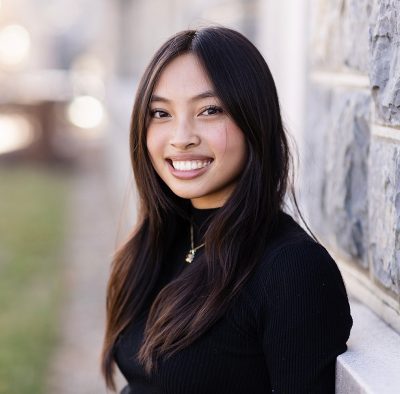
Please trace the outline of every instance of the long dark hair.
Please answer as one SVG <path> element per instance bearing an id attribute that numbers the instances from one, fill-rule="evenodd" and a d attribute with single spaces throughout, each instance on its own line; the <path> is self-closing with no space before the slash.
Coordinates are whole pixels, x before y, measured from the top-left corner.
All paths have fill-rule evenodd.
<path id="1" fill-rule="evenodd" d="M 180 275 L 161 290 L 152 304 L 138 358 L 150 374 L 160 357 L 167 357 L 189 345 L 219 319 L 254 269 L 266 240 L 273 233 L 289 184 L 289 172 L 291 161 L 287 138 L 282 123 L 278 98 L 274 81 L 265 60 L 253 44 L 240 33 L 224 27 L 209 27 L 196 30 L 182 31 L 171 38 L 158 50 L 145 72 L 139 85 L 132 114 L 130 138 L 131 159 L 140 200 L 140 220 L 130 238 L 117 252 L 113 261 L 107 296 L 107 321 L 102 360 L 102 368 L 108 387 L 113 388 L 114 344 L 125 327 L 137 318 L 157 282 L 167 245 L 168 231 L 175 218 L 187 215 L 188 201 L 175 196 L 158 176 L 153 168 L 146 145 L 146 135 L 149 118 L 149 104 L 155 86 L 165 66 L 176 57 L 189 52 L 197 57 L 207 73 L 224 108 L 245 135 L 248 158 L 233 194 L 213 217 L 205 234 L 205 251 L 197 264 L 188 265 Z"/>

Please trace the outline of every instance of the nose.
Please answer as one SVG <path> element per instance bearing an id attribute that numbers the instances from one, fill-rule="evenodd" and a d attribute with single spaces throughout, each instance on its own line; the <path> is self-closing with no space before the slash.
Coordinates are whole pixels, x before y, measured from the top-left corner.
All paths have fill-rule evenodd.
<path id="1" fill-rule="evenodd" d="M 187 148 L 198 146 L 200 143 L 200 139 L 198 135 L 195 131 L 194 126 L 187 121 L 180 121 L 176 126 L 171 136 L 170 143 L 173 147 L 177 149 L 184 150 L 189 149 Z"/>

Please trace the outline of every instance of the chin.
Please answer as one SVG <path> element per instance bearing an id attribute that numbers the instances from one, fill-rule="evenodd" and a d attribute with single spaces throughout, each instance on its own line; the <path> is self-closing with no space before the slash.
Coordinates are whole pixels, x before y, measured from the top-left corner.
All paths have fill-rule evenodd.
<path id="1" fill-rule="evenodd" d="M 193 199 L 201 197 L 201 195 L 193 194 L 192 192 L 176 191 L 172 189 L 171 189 L 173 193 L 177 196 L 181 198 L 190 200 Z"/>
<path id="2" fill-rule="evenodd" d="M 204 196 L 204 193 L 197 193 L 192 190 L 185 190 L 173 188 L 170 187 L 170 190 L 177 196 L 181 198 L 190 200 L 193 199 L 200 198 Z"/>

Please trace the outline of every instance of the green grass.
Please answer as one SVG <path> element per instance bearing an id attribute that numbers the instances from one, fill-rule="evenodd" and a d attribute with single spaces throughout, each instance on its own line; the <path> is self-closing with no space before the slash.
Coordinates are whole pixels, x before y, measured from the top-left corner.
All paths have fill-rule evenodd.
<path id="1" fill-rule="evenodd" d="M 65 224 L 66 206 L 66 196 L 68 189 L 68 178 L 59 171 L 51 171 L 42 167 L 33 169 L 26 166 L 0 168 L 0 393 L 8 394 L 43 393 L 45 388 L 46 373 L 51 352 L 56 341 L 57 321 L 62 292 L 62 248 Z"/>

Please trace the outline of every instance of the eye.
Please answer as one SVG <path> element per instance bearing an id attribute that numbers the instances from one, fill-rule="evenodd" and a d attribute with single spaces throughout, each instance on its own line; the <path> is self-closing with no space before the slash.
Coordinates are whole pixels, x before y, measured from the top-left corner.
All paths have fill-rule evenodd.
<path id="1" fill-rule="evenodd" d="M 207 106 L 200 114 L 201 115 L 209 116 L 224 112 L 222 108 L 215 105 L 209 105 L 211 106 Z"/>
<path id="2" fill-rule="evenodd" d="M 150 117 L 153 118 L 159 119 L 161 118 L 165 118 L 170 116 L 167 112 L 160 109 L 154 109 L 150 110 Z"/>

